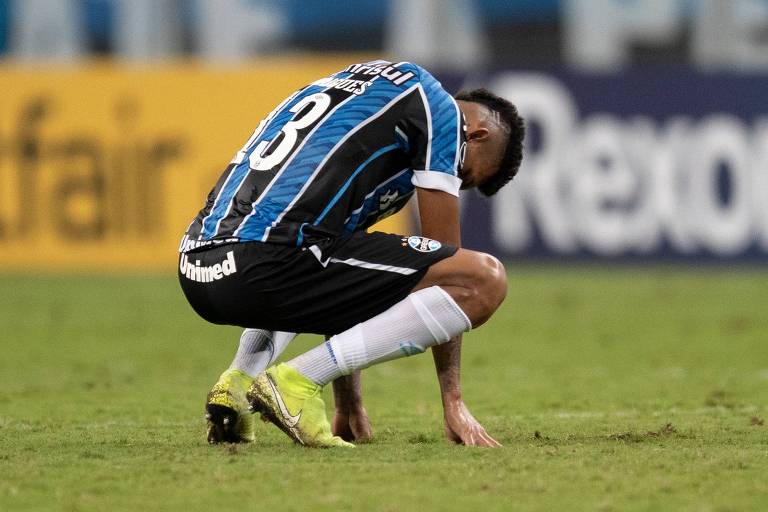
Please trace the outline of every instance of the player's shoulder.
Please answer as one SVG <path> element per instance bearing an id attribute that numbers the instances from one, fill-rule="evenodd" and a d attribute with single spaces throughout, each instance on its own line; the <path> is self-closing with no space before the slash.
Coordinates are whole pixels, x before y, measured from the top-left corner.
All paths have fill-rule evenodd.
<path id="1" fill-rule="evenodd" d="M 367 77 L 377 76 L 391 82 L 400 87 L 413 85 L 420 82 L 427 82 L 432 83 L 436 81 L 432 75 L 423 67 L 415 63 L 407 61 L 401 61 L 397 62 L 380 59 L 361 63 L 351 64 L 344 69 L 334 75 L 338 77 L 342 76 L 361 75 Z"/>
<path id="2" fill-rule="evenodd" d="M 429 74 L 429 72 L 423 67 L 413 62 L 405 61 L 398 62 L 391 62 L 387 64 L 401 71 L 414 73 L 419 79 L 423 74 Z"/>

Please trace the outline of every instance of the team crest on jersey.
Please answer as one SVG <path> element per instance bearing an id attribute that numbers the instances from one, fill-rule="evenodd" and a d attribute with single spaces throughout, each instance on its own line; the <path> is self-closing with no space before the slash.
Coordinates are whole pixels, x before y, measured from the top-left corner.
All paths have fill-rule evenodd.
<path id="1" fill-rule="evenodd" d="M 413 249 L 420 252 L 432 252 L 436 251 L 441 248 L 441 243 L 435 240 L 419 236 L 411 236 L 403 239 L 404 245 L 406 244 Z"/>

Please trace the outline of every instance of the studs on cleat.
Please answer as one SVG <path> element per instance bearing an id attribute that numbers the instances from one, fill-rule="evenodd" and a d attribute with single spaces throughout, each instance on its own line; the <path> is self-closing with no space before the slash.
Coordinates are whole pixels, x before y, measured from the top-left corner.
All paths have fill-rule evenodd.
<path id="1" fill-rule="evenodd" d="M 208 425 L 207 439 L 210 444 L 246 442 L 250 440 L 241 438 L 239 429 L 239 416 L 237 412 L 230 407 L 207 403 L 205 412 Z"/>

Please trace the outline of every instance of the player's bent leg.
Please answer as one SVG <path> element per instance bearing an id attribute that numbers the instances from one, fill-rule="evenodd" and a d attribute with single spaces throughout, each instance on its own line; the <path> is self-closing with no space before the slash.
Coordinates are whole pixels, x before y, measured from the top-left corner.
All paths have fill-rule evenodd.
<path id="1" fill-rule="evenodd" d="M 233 279 L 217 281 L 213 284 L 220 300 L 210 315 L 214 322 L 239 324 L 254 322 L 244 304 L 260 307 L 259 323 L 283 330 L 289 325 L 306 332 L 338 333 L 327 342 L 292 360 L 257 375 L 246 397 L 252 408 L 274 423 L 296 441 L 311 446 L 349 446 L 332 435 L 319 392 L 321 387 L 338 377 L 381 362 L 422 352 L 432 346 L 443 343 L 485 321 L 503 300 L 506 286 L 503 268 L 497 260 L 479 253 L 432 246 L 421 244 L 417 247 L 398 236 L 373 233 L 350 238 L 328 258 L 309 250 L 290 255 L 292 268 L 302 265 L 307 268 L 300 285 L 290 282 L 278 285 L 266 278 L 254 279 L 252 273 L 271 275 L 258 265 L 251 273 L 245 265 L 252 253 L 258 253 L 258 261 L 271 258 L 282 261 L 286 254 L 273 254 L 259 244 L 235 248 L 238 272 Z M 200 286 L 189 284 L 192 303 Z M 206 254 L 207 259 L 215 263 L 222 255 Z M 281 305 L 272 314 L 264 313 L 276 303 Z M 450 265 L 439 263 L 456 255 Z M 307 275 L 316 285 L 307 288 Z M 423 288 L 413 291 L 419 282 Z M 291 317 L 290 311 L 302 312 Z M 286 303 L 291 305 L 286 314 Z"/>
<path id="2" fill-rule="evenodd" d="M 295 441 L 310 446 L 348 446 L 343 440 L 332 435 L 320 394 L 322 387 L 338 377 L 378 363 L 424 352 L 427 348 L 442 343 L 471 328 L 471 321 L 448 293 L 440 287 L 433 286 L 412 293 L 386 311 L 330 338 L 325 343 L 286 363 L 278 365 L 257 376 L 248 394 L 248 399 L 253 409 L 280 428 Z"/>
<path id="3" fill-rule="evenodd" d="M 207 422 L 207 439 L 210 444 L 225 442 L 236 443 L 243 442 L 251 442 L 255 439 L 254 421 L 245 396 L 253 381 L 253 377 L 267 368 L 280 354 L 296 335 L 294 333 L 265 331 L 260 329 L 245 329 L 241 336 L 237 353 L 231 365 L 219 378 L 207 397 L 205 409 Z"/>
<path id="4" fill-rule="evenodd" d="M 436 263 L 430 267 L 426 274 L 416 286 L 414 291 L 434 286 L 438 286 L 447 292 L 454 300 L 471 321 L 473 327 L 478 327 L 487 321 L 498 308 L 505 298 L 507 290 L 507 276 L 503 265 L 497 258 L 484 253 L 460 248 L 455 254 Z"/>

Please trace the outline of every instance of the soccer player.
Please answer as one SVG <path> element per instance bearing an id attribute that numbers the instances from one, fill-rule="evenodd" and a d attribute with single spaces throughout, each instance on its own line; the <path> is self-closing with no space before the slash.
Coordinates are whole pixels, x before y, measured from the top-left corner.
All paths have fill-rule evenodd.
<path id="1" fill-rule="evenodd" d="M 181 241 L 179 277 L 184 294 L 196 312 L 211 323 L 245 326 L 235 359 L 209 393 L 206 404 L 209 442 L 246 442 L 254 440 L 254 411 L 268 419 L 298 443 L 310 446 L 354 446 L 347 441 L 368 439 L 371 431 L 360 396 L 360 370 L 372 365 L 432 349 L 443 401 L 446 436 L 454 442 L 482 446 L 499 445 L 470 413 L 461 398 L 459 374 L 461 334 L 486 322 L 506 296 L 506 274 L 501 262 L 489 255 L 460 248 L 459 189 L 475 188 L 491 196 L 514 177 L 522 160 L 523 121 L 511 103 L 481 88 L 452 98 L 424 68 L 405 62 L 374 61 L 356 65 L 312 83 L 289 96 L 266 117 L 224 171 Z M 366 232 L 367 227 L 401 209 L 416 192 L 421 228 L 420 237 Z M 270 366 L 298 332 L 324 334 L 327 341 L 287 362 Z M 328 421 L 320 390 L 333 381 L 337 409 L 332 428 Z"/>

